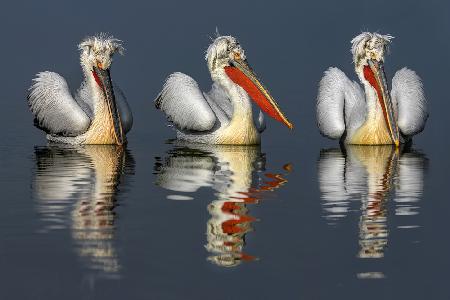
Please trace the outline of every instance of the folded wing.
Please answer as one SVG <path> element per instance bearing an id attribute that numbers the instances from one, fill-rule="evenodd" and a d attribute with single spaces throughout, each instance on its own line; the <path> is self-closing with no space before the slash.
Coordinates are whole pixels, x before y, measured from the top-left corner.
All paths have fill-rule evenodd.
<path id="1" fill-rule="evenodd" d="M 127 99 L 125 95 L 118 85 L 117 85 L 113 82 L 114 91 L 115 93 L 116 101 L 119 111 L 122 124 L 124 132 L 127 133 L 131 130 L 133 123 L 133 117 L 131 109 L 127 101 Z"/>
<path id="2" fill-rule="evenodd" d="M 180 130 L 207 131 L 213 128 L 216 121 L 216 117 L 214 113 L 194 79 L 182 73 L 177 72 L 170 75 L 167 79 L 160 94 L 155 101 L 155 106 L 163 111 L 171 122 Z"/>
<path id="3" fill-rule="evenodd" d="M 341 138 L 346 129 L 346 125 L 349 126 L 355 125 L 359 122 L 354 118 L 361 119 L 364 117 L 364 100 L 361 88 L 357 83 L 351 81 L 342 71 L 337 68 L 329 68 L 325 73 L 319 84 L 319 89 L 317 99 L 317 123 L 321 134 L 330 138 L 335 139 Z"/>
<path id="4" fill-rule="evenodd" d="M 56 134 L 66 136 L 76 136 L 82 134 L 89 128 L 91 121 L 88 116 L 73 98 L 69 90 L 67 83 L 63 77 L 56 73 L 50 72 L 42 72 L 34 79 L 28 97 L 28 104 L 35 118 L 35 123 L 37 127 L 51 134 Z"/>
<path id="5" fill-rule="evenodd" d="M 426 121 L 428 117 L 427 103 L 424 92 L 422 83 L 420 77 L 413 71 L 404 67 L 396 73 L 392 81 L 392 89 L 391 93 L 393 104 L 397 108 L 398 118 L 398 125 L 402 134 L 406 136 L 411 136 L 420 132 L 424 129 Z"/>

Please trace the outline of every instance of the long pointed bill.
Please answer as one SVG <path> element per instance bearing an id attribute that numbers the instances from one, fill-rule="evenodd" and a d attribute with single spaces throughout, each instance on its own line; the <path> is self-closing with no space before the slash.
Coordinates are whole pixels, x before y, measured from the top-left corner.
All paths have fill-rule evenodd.
<path id="1" fill-rule="evenodd" d="M 364 76 L 367 81 L 373 86 L 377 93 L 378 99 L 381 107 L 383 111 L 384 118 L 392 140 L 395 145 L 399 147 L 399 134 L 397 121 L 394 112 L 393 105 L 391 100 L 385 75 L 384 70 L 382 63 L 374 60 L 368 60 L 369 66 L 364 66 Z"/>
<path id="2" fill-rule="evenodd" d="M 111 80 L 110 75 L 109 69 L 104 70 L 100 68 L 94 67 L 93 74 L 97 83 L 102 89 L 107 103 L 110 116 L 113 122 L 114 132 L 115 138 L 118 145 L 123 145 L 125 140 L 124 137 L 121 119 L 120 118 L 120 114 L 116 102 Z"/>
<path id="3" fill-rule="evenodd" d="M 235 59 L 233 62 L 233 66 L 229 66 L 225 67 L 225 71 L 228 77 L 235 83 L 242 87 L 264 112 L 273 118 L 283 123 L 292 130 L 293 126 L 281 111 L 277 103 L 269 93 L 266 88 L 262 85 L 253 71 L 243 59 Z"/>

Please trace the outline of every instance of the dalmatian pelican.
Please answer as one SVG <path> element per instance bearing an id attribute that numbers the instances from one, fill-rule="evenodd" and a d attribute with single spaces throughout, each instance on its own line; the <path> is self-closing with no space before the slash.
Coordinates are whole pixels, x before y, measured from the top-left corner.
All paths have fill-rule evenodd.
<path id="1" fill-rule="evenodd" d="M 38 73 L 29 91 L 28 104 L 34 116 L 35 125 L 47 133 L 47 139 L 52 142 L 71 144 L 114 144 L 121 145 L 126 143 L 125 134 L 131 129 L 133 120 L 132 114 L 125 97 L 120 88 L 111 81 L 110 70 L 113 55 L 117 52 L 123 54 L 124 49 L 119 39 L 103 34 L 85 38 L 78 46 L 81 52 L 80 59 L 84 76 L 84 80 L 73 98 L 65 79 L 57 73 L 47 71 Z"/>
<path id="2" fill-rule="evenodd" d="M 254 72 L 248 64 L 244 51 L 237 40 L 231 36 L 218 36 L 207 49 L 206 60 L 212 79 L 214 83 L 210 92 L 204 93 L 200 90 L 195 80 L 187 75 L 178 72 L 170 75 L 167 79 L 160 94 L 156 97 L 155 104 L 156 108 L 162 110 L 166 115 L 168 119 L 175 127 L 178 139 L 192 142 L 210 144 L 260 144 L 260 134 L 265 130 L 265 124 L 262 112 L 259 113 L 259 118 L 254 121 L 250 98 L 254 100 L 259 107 L 271 117 L 283 123 L 292 130 L 292 125 L 281 111 L 276 102 L 265 87 L 261 84 Z"/>
<path id="3" fill-rule="evenodd" d="M 348 79 L 342 71 L 334 67 L 327 69 L 320 83 L 317 99 L 317 121 L 320 131 L 323 135 L 333 139 L 339 139 L 347 144 L 375 145 L 380 144 L 399 144 L 409 141 L 413 135 L 420 133 L 424 128 L 428 115 L 426 101 L 421 80 L 415 72 L 407 68 L 403 68 L 396 73 L 392 81 L 392 89 L 389 94 L 388 86 L 384 70 L 384 58 L 387 47 L 393 37 L 376 33 L 363 32 L 351 41 L 352 45 L 351 49 L 356 72 L 360 81 L 364 87 L 364 92 L 357 83 Z"/>

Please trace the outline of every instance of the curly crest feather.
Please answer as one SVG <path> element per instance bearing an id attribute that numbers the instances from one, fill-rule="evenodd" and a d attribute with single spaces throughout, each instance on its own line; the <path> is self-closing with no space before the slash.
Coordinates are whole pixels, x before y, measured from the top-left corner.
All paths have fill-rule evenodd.
<path id="1" fill-rule="evenodd" d="M 79 50 L 86 51 L 86 50 L 101 51 L 99 50 L 106 51 L 113 53 L 117 52 L 122 55 L 125 50 L 122 45 L 122 41 L 113 37 L 113 36 L 105 33 L 101 33 L 96 35 L 87 37 L 81 41 L 78 47 Z"/>
<path id="2" fill-rule="evenodd" d="M 231 36 L 217 36 L 209 46 L 207 50 L 206 49 L 205 59 L 207 63 L 210 70 L 211 71 L 222 65 L 228 64 L 230 57 L 230 53 L 235 52 L 239 53 L 240 57 L 245 60 L 245 55 L 244 51 L 239 44 L 238 40 Z"/>
<path id="3" fill-rule="evenodd" d="M 384 35 L 377 33 L 366 32 L 362 32 L 362 33 L 353 38 L 351 41 L 352 46 L 350 50 L 353 56 L 353 63 L 358 64 L 360 60 L 364 58 L 366 54 L 366 50 L 369 48 L 371 50 L 377 48 L 384 53 L 384 52 L 388 50 L 388 46 L 391 42 L 394 37 L 388 34 Z"/>

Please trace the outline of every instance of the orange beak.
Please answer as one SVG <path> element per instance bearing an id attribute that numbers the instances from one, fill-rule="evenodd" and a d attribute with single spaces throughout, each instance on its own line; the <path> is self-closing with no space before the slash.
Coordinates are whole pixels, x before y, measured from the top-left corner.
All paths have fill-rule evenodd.
<path id="1" fill-rule="evenodd" d="M 113 122 L 115 138 L 118 145 L 122 145 L 126 142 L 119 111 L 116 101 L 113 88 L 109 69 L 105 70 L 97 67 L 94 67 L 92 72 L 96 82 L 102 90 L 107 103 L 108 110 L 111 118 Z"/>
<path id="2" fill-rule="evenodd" d="M 256 75 L 246 62 L 239 58 L 237 58 L 232 61 L 232 66 L 225 67 L 225 72 L 232 81 L 242 87 L 263 111 L 276 120 L 285 124 L 288 128 L 292 129 L 293 125 L 281 111 L 278 105 L 265 87 L 261 84 Z"/>
<path id="3" fill-rule="evenodd" d="M 398 128 L 397 119 L 395 115 L 392 101 L 389 92 L 382 62 L 378 62 L 374 60 L 368 60 L 368 66 L 365 66 L 363 70 L 365 79 L 373 86 L 377 93 L 378 97 L 379 103 L 382 109 L 386 125 L 388 129 L 393 143 L 398 147 L 400 142 L 399 141 L 399 132 Z"/>

